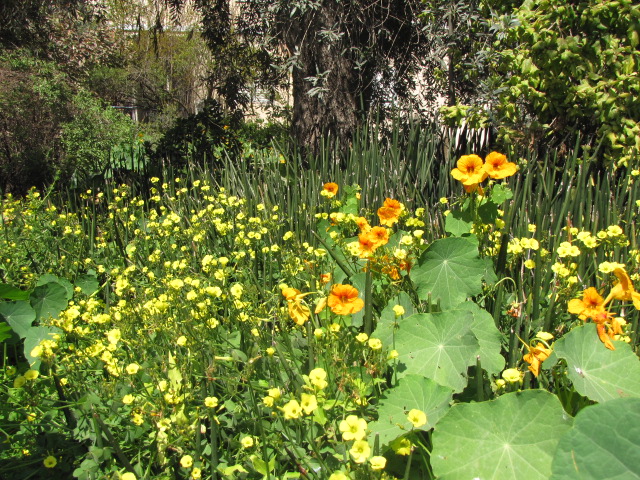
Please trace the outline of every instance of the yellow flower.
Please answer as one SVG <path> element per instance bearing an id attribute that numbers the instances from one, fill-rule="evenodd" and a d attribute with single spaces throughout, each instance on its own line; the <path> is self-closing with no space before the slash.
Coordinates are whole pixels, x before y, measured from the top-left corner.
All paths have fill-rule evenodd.
<path id="1" fill-rule="evenodd" d="M 354 287 L 350 285 L 335 284 L 332 289 L 328 298 L 327 303 L 333 313 L 340 315 L 344 315 L 356 313 L 364 307 L 364 301 L 358 297 L 358 290 Z"/>
<path id="2" fill-rule="evenodd" d="M 504 370 L 502 373 L 502 378 L 506 381 L 510 383 L 514 383 L 521 382 L 523 377 L 522 372 L 515 368 L 511 368 Z"/>
<path id="3" fill-rule="evenodd" d="M 376 338 L 370 338 L 368 342 L 369 347 L 373 350 L 379 350 L 381 349 L 383 345 L 381 340 Z"/>
<path id="4" fill-rule="evenodd" d="M 57 459 L 53 456 L 49 455 L 44 459 L 43 463 L 46 469 L 47 468 L 54 468 L 57 464 Z"/>
<path id="5" fill-rule="evenodd" d="M 472 186 L 478 184 L 487 178 L 488 174 L 484 169 L 482 159 L 476 155 L 463 155 L 457 162 L 457 168 L 452 169 L 451 174 L 455 179 L 460 181 L 465 186 Z"/>
<path id="6" fill-rule="evenodd" d="M 188 468 L 192 467 L 193 463 L 193 459 L 190 455 L 186 455 L 181 458 L 180 463 L 183 468 Z"/>
<path id="7" fill-rule="evenodd" d="M 543 331 L 541 331 L 536 334 L 536 338 L 549 342 L 551 339 L 553 339 L 553 334 Z"/>
<path id="8" fill-rule="evenodd" d="M 127 373 L 130 375 L 134 375 L 139 371 L 140 367 L 137 363 L 130 363 L 126 368 Z"/>
<path id="9" fill-rule="evenodd" d="M 39 376 L 39 372 L 36 370 L 31 369 L 26 372 L 25 371 L 24 378 L 27 380 L 34 380 Z"/>
<path id="10" fill-rule="evenodd" d="M 366 333 L 362 332 L 357 335 L 356 335 L 355 339 L 360 343 L 364 343 L 368 340 L 368 336 Z"/>
<path id="11" fill-rule="evenodd" d="M 516 163 L 508 162 L 505 155 L 495 152 L 491 152 L 485 159 L 485 163 L 483 167 L 484 171 L 493 179 L 502 179 L 514 175 L 517 170 Z"/>
<path id="12" fill-rule="evenodd" d="M 354 440 L 362 440 L 366 435 L 367 423 L 364 419 L 360 418 L 355 415 L 350 415 L 340 422 L 339 427 L 340 432 L 342 432 L 342 436 L 343 440 L 347 441 Z"/>
<path id="13" fill-rule="evenodd" d="M 365 463 L 369 457 L 371 452 L 370 446 L 367 441 L 363 440 L 356 440 L 349 451 L 350 455 L 356 463 Z"/>
<path id="14" fill-rule="evenodd" d="M 302 409 L 307 415 L 311 414 L 315 410 L 316 410 L 318 406 L 316 396 L 311 394 L 307 394 L 303 393 L 301 396 L 301 400 L 300 405 Z"/>
<path id="15" fill-rule="evenodd" d="M 531 269 L 535 268 L 535 261 L 531 259 L 529 259 L 524 262 L 524 266 L 529 269 Z"/>
<path id="16" fill-rule="evenodd" d="M 390 445 L 396 454 L 404 456 L 408 456 L 412 451 L 413 445 L 409 439 L 405 438 L 398 438 L 393 441 Z"/>
<path id="17" fill-rule="evenodd" d="M 219 405 L 219 401 L 217 397 L 206 397 L 204 400 L 204 405 L 208 408 L 215 408 Z"/>
<path id="18" fill-rule="evenodd" d="M 241 439 L 241 444 L 243 448 L 247 449 L 253 447 L 255 442 L 252 436 L 246 436 Z"/>
<path id="19" fill-rule="evenodd" d="M 386 464 L 386 458 L 382 456 L 374 456 L 369 459 L 369 460 L 372 470 L 381 470 L 385 468 Z"/>
<path id="20" fill-rule="evenodd" d="M 415 428 L 419 428 L 427 423 L 427 418 L 426 414 L 422 411 L 417 409 L 411 409 L 408 414 L 407 417 L 409 421 L 413 426 Z"/>
<path id="21" fill-rule="evenodd" d="M 127 473 L 123 473 L 120 478 L 122 480 L 136 480 L 136 477 L 134 473 L 130 472 L 125 472 Z"/>
<path id="22" fill-rule="evenodd" d="M 329 478 L 329 480 L 349 480 L 350 476 L 349 478 L 347 475 L 340 471 L 338 471 L 333 473 L 332 473 Z"/>
<path id="23" fill-rule="evenodd" d="M 303 325 L 308 319 L 311 313 L 310 308 L 302 303 L 304 297 L 313 292 L 303 294 L 298 289 L 287 287 L 282 289 L 283 296 L 287 299 L 289 315 L 294 322 L 299 325 Z"/>
<path id="24" fill-rule="evenodd" d="M 616 267 L 613 272 L 618 279 L 618 283 L 615 284 L 604 303 L 608 303 L 611 299 L 615 299 L 625 301 L 632 301 L 634 306 L 638 310 L 640 310 L 640 293 L 636 292 L 632 283 L 625 269 L 624 268 Z"/>
<path id="25" fill-rule="evenodd" d="M 201 469 L 196 467 L 197 468 L 193 468 L 191 472 L 191 477 L 192 479 L 197 480 L 201 478 Z"/>
<path id="26" fill-rule="evenodd" d="M 122 403 L 126 405 L 132 404 L 135 399 L 135 397 L 131 394 L 126 394 L 122 399 Z"/>
<path id="27" fill-rule="evenodd" d="M 558 248 L 557 251 L 559 257 L 563 257 L 570 256 L 574 257 L 580 255 L 580 251 L 578 247 L 570 244 L 569 242 L 562 242 Z"/>
<path id="28" fill-rule="evenodd" d="M 393 308 L 394 313 L 396 317 L 399 317 L 405 314 L 405 310 L 403 306 L 399 305 L 395 305 Z"/>
<path id="29" fill-rule="evenodd" d="M 525 354 L 523 357 L 524 361 L 530 364 L 528 368 L 536 378 L 539 374 L 540 367 L 543 361 L 547 359 L 551 354 L 552 350 L 548 348 L 545 348 L 543 344 L 540 342 L 535 346 L 530 346 L 525 343 L 529 353 Z"/>
<path id="30" fill-rule="evenodd" d="M 284 414 L 284 418 L 289 420 L 290 419 L 296 419 L 300 417 L 302 413 L 302 408 L 299 403 L 295 400 L 291 400 L 281 408 Z"/>
<path id="31" fill-rule="evenodd" d="M 313 386 L 321 390 L 327 387 L 328 383 L 326 380 L 327 375 L 326 371 L 322 368 L 314 368 L 309 374 L 309 379 Z"/>

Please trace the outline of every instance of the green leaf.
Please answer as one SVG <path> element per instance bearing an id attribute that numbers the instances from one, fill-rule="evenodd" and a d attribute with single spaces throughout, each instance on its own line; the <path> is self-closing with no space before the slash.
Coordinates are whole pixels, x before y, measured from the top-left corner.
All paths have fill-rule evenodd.
<path id="1" fill-rule="evenodd" d="M 20 338 L 24 338 L 31 327 L 33 322 L 36 318 L 36 313 L 27 301 L 16 301 L 14 302 L 6 302 L 0 303 L 0 314 Z"/>
<path id="2" fill-rule="evenodd" d="M 445 217 L 445 231 L 457 237 L 459 237 L 470 233 L 473 225 L 473 219 L 470 212 L 467 209 L 462 211 L 452 211 Z"/>
<path id="3" fill-rule="evenodd" d="M 622 397 L 631 397 L 640 398 L 640 361 L 629 345 L 620 341 L 613 341 L 616 350 L 611 351 L 605 347 L 598 337 L 595 324 L 590 323 L 575 328 L 554 343 L 554 351 L 557 356 L 566 360 L 568 377 L 572 381 L 577 392 L 597 402 L 602 402 Z"/>
<path id="4" fill-rule="evenodd" d="M 66 308 L 68 304 L 67 290 L 58 283 L 51 282 L 40 286 L 36 287 L 30 296 L 30 303 L 36 313 L 38 320 L 50 318 L 57 318 L 60 312 Z"/>
<path id="5" fill-rule="evenodd" d="M 414 408 L 422 411 L 427 415 L 427 423 L 417 430 L 430 430 L 447 413 L 452 397 L 453 391 L 449 388 L 439 385 L 432 380 L 419 375 L 407 375 L 400 380 L 398 386 L 386 391 L 378 406 L 378 420 L 369 424 L 370 438 L 373 439 L 378 434 L 381 447 L 387 445 L 394 440 L 412 430 L 413 426 L 407 419 L 407 413 Z"/>
<path id="6" fill-rule="evenodd" d="M 0 283 L 0 298 L 11 300 L 25 300 L 29 298 L 30 292 L 21 290 L 8 284 Z"/>
<path id="7" fill-rule="evenodd" d="M 495 184 L 492 188 L 489 198 L 492 203 L 499 206 L 505 201 L 513 198 L 513 194 L 511 190 L 508 186 L 500 184 Z"/>
<path id="8" fill-rule="evenodd" d="M 416 312 L 410 297 L 404 292 L 400 292 L 398 296 L 389 300 L 388 304 L 381 313 L 375 330 L 370 337 L 380 339 L 385 346 L 392 348 L 394 341 L 395 329 L 399 328 L 402 323 Z M 400 317 L 396 317 L 393 307 L 397 305 L 402 306 L 405 311 L 404 315 Z"/>
<path id="9" fill-rule="evenodd" d="M 31 352 L 41 341 L 46 339 L 51 340 L 53 339 L 54 335 L 61 333 L 61 330 L 55 327 L 43 326 L 39 326 L 29 329 L 24 339 L 24 353 L 33 369 L 37 369 L 40 364 L 40 358 L 31 356 Z"/>
<path id="10" fill-rule="evenodd" d="M 621 398 L 584 408 L 576 416 L 572 427 L 560 440 L 552 464 L 552 480 L 567 480 L 571 479 L 598 480 L 609 478 L 640 479 L 640 399 L 632 398 Z"/>
<path id="11" fill-rule="evenodd" d="M 67 301 L 71 300 L 73 296 L 73 287 L 71 283 L 67 279 L 58 277 L 54 275 L 50 274 L 44 274 L 37 280 L 36 286 L 42 286 L 48 283 L 56 283 L 60 285 L 65 288 Z"/>
<path id="12" fill-rule="evenodd" d="M 439 301 L 442 309 L 450 308 L 464 301 L 470 296 L 482 293 L 482 279 L 485 272 L 485 262 L 479 258 L 477 245 L 464 238 L 445 238 L 433 242 L 421 256 L 417 264 L 410 272 L 410 278 L 416 285 L 418 295 L 421 300 L 426 300 L 430 297 L 433 303 Z"/>
<path id="13" fill-rule="evenodd" d="M 467 383 L 466 373 L 469 366 L 476 364 L 476 356 L 479 350 L 479 345 L 470 328 L 474 320 L 473 315 L 469 312 L 449 311 L 432 314 L 416 314 L 405 320 L 396 332 L 395 347 L 399 354 L 398 360 L 406 369 L 397 372 L 399 377 L 414 373 L 432 379 L 441 385 L 449 387 L 456 392 L 462 391 Z"/>
<path id="14" fill-rule="evenodd" d="M 76 280 L 75 285 L 81 289 L 83 293 L 87 295 L 91 295 L 96 292 L 99 288 L 99 283 L 95 275 L 86 274 L 79 276 Z"/>
<path id="15" fill-rule="evenodd" d="M 502 345 L 502 335 L 495 325 L 495 322 L 491 314 L 481 308 L 476 304 L 472 302 L 465 302 L 454 309 L 469 312 L 473 315 L 473 322 L 470 328 L 473 333 L 479 342 L 480 350 L 479 355 L 482 368 L 490 375 L 497 375 L 505 368 L 505 360 L 501 353 Z"/>
<path id="16" fill-rule="evenodd" d="M 482 204 L 478 207 L 478 214 L 481 220 L 485 224 L 494 224 L 496 220 L 499 216 L 498 211 L 498 207 L 495 203 L 491 202 L 487 202 Z"/>
<path id="17" fill-rule="evenodd" d="M 11 337 L 11 333 L 12 329 L 8 324 L 4 322 L 0 322 L 0 342 L 2 342 L 7 339 Z"/>
<path id="18" fill-rule="evenodd" d="M 564 411 L 558 397 L 542 390 L 525 390 L 527 391 L 506 394 L 492 401 L 477 403 L 453 405 L 449 412 L 435 427 L 432 439 L 433 443 L 431 462 L 435 476 L 443 480 L 465 478 L 542 480 L 550 477 L 552 459 L 559 440 L 571 425 L 571 419 Z"/>

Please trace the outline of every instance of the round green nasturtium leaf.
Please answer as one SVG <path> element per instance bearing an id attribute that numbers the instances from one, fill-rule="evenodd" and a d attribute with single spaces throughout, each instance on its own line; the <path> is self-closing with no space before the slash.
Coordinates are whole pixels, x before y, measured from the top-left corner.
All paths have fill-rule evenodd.
<path id="1" fill-rule="evenodd" d="M 483 309 L 473 302 L 466 302 L 459 305 L 454 311 L 459 310 L 470 312 L 473 316 L 473 322 L 470 328 L 477 339 L 480 347 L 479 355 L 482 368 L 490 375 L 498 375 L 505 368 L 505 360 L 501 353 L 502 345 L 502 335 L 495 325 L 495 321 L 490 313 Z"/>
<path id="2" fill-rule="evenodd" d="M 397 331 L 395 338 L 395 348 L 399 353 L 398 377 L 414 373 L 432 379 L 439 384 L 450 388 L 457 392 L 462 391 L 467 384 L 466 374 L 469 366 L 476 364 L 476 357 L 479 351 L 479 343 L 470 328 L 473 322 L 473 314 L 467 311 L 447 311 L 431 314 L 416 314 L 405 320 Z"/>
<path id="3" fill-rule="evenodd" d="M 415 283 L 418 295 L 421 300 L 426 300 L 430 299 L 433 304 L 439 302 L 442 309 L 450 308 L 464 301 L 471 296 L 482 292 L 482 280 L 485 270 L 485 262 L 479 257 L 477 245 L 465 238 L 450 237 L 438 240 L 432 243 L 419 258 L 418 264 L 411 269 L 410 278 Z"/>
<path id="4" fill-rule="evenodd" d="M 91 295 L 96 292 L 99 288 L 99 283 L 95 275 L 85 274 L 78 277 L 75 282 L 75 285 L 80 288 L 85 295 Z"/>
<path id="5" fill-rule="evenodd" d="M 552 464 L 552 480 L 567 480 L 640 479 L 640 398 L 620 398 L 584 408 L 576 416 L 572 427 L 560 439 Z"/>
<path id="6" fill-rule="evenodd" d="M 375 330 L 371 335 L 372 338 L 377 338 L 381 340 L 383 344 L 391 349 L 393 348 L 395 332 L 406 320 L 416 312 L 410 297 L 404 292 L 400 292 L 397 297 L 391 298 L 381 313 Z M 405 313 L 401 316 L 397 318 L 393 309 L 397 305 L 404 307 Z"/>
<path id="7" fill-rule="evenodd" d="M 467 209 L 462 211 L 452 211 L 445 219 L 445 231 L 457 237 L 460 237 L 471 232 L 473 225 L 473 219 L 471 214 Z"/>
<path id="8" fill-rule="evenodd" d="M 31 327 L 33 322 L 36 318 L 36 313 L 27 301 L 15 301 L 13 302 L 6 302 L 0 303 L 0 314 L 13 330 L 20 338 L 24 338 Z"/>
<path id="9" fill-rule="evenodd" d="M 45 274 L 38 278 L 36 286 L 40 286 L 45 285 L 48 283 L 56 283 L 60 285 L 65 288 L 67 301 L 71 300 L 73 296 L 73 285 L 65 278 L 61 278 L 56 276 L 52 274 Z"/>
<path id="10" fill-rule="evenodd" d="M 554 351 L 558 357 L 565 359 L 567 366 L 567 374 L 578 393 L 600 403 L 620 397 L 631 397 L 640 398 L 640 361 L 629 345 L 621 341 L 612 341 L 615 350 L 608 350 L 598 337 L 595 324 L 590 323 L 574 328 L 554 343 Z"/>
<path id="11" fill-rule="evenodd" d="M 432 380 L 419 375 L 407 375 L 400 380 L 397 386 L 385 392 L 385 396 L 381 399 L 377 409 L 379 415 L 378 420 L 369 424 L 368 428 L 370 432 L 369 438 L 373 439 L 378 434 L 381 447 L 387 445 L 397 438 L 404 435 L 412 430 L 413 426 L 407 417 L 408 412 L 413 409 L 422 410 L 427 416 L 427 424 L 416 428 L 416 430 L 430 430 L 445 415 L 449 408 L 453 393 L 450 388 L 439 385 Z"/>
<path id="12" fill-rule="evenodd" d="M 24 353 L 32 368 L 37 369 L 40 364 L 40 358 L 31 356 L 32 350 L 43 340 L 52 340 L 56 334 L 62 333 L 59 328 L 46 326 L 38 326 L 30 329 L 24 339 Z"/>
<path id="13" fill-rule="evenodd" d="M 38 319 L 57 318 L 60 312 L 66 308 L 68 304 L 67 292 L 65 288 L 58 283 L 51 282 L 44 285 L 39 286 L 35 288 L 30 297 L 30 303 L 36 313 Z"/>
<path id="14" fill-rule="evenodd" d="M 521 392 L 508 393 L 492 401 L 454 405 L 435 427 L 432 438 L 433 446 L 431 462 L 435 476 L 440 479 L 518 479 L 537 480 L 548 479 L 551 473 L 551 463 L 559 440 L 572 424 L 572 419 L 564 411 L 560 402 L 556 396 L 544 390 L 528 390 Z"/>

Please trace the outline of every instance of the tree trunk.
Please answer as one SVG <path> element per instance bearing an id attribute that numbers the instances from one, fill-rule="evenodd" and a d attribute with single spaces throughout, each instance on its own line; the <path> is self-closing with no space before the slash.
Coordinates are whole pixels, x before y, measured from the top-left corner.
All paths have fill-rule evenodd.
<path id="1" fill-rule="evenodd" d="M 341 148 L 348 146 L 361 114 L 360 107 L 361 78 L 356 71 L 353 59 L 342 39 L 330 41 L 317 33 L 334 28 L 344 17 L 342 6 L 333 0 L 323 2 L 320 8 L 301 15 L 292 25 L 285 38 L 288 49 L 292 53 L 299 52 L 298 61 L 292 72 L 293 104 L 292 133 L 304 155 L 317 153 L 323 136 L 327 136 Z M 314 86 L 309 77 L 321 78 L 324 74 L 324 79 L 315 86 L 322 86 L 320 93 L 312 95 L 308 93 Z"/>

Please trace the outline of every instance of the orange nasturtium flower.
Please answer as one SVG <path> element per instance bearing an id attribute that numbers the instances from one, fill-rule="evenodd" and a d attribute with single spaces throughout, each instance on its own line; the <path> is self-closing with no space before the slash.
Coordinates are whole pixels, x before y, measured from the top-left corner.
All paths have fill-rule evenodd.
<path id="1" fill-rule="evenodd" d="M 327 304 L 334 313 L 338 315 L 344 315 L 356 313 L 364 307 L 364 301 L 358 297 L 358 291 L 354 286 L 343 284 L 335 284 L 332 288 L 327 301 Z"/>
<path id="2" fill-rule="evenodd" d="M 506 156 L 497 152 L 492 152 L 485 158 L 484 171 L 493 179 L 502 179 L 514 175 L 517 170 L 516 163 L 508 162 Z"/>
<path id="3" fill-rule="evenodd" d="M 386 198 L 383 204 L 383 206 L 378 209 L 377 212 L 381 225 L 392 227 L 398 220 L 402 211 L 402 204 L 398 201 L 390 198 Z"/>
<path id="4" fill-rule="evenodd" d="M 303 325 L 307 321 L 310 316 L 310 308 L 302 303 L 303 298 L 313 292 L 306 293 L 302 294 L 299 290 L 289 287 L 282 289 L 283 296 L 287 299 L 289 315 L 294 322 L 299 325 Z"/>
<path id="5" fill-rule="evenodd" d="M 361 233 L 358 237 L 357 253 L 360 258 L 366 258 L 372 255 L 379 246 L 373 237 L 372 237 L 367 233 Z"/>
<path id="6" fill-rule="evenodd" d="M 616 350 L 610 340 L 614 335 L 614 331 L 620 330 L 619 325 L 617 329 L 616 324 L 612 325 L 608 325 L 610 318 L 614 315 L 605 308 L 610 298 L 604 300 L 594 287 L 589 287 L 584 291 L 582 299 L 573 299 L 568 304 L 568 309 L 569 313 L 577 314 L 581 320 L 585 320 L 591 318 L 597 326 L 597 332 L 600 339 L 609 350 Z"/>
<path id="7" fill-rule="evenodd" d="M 612 299 L 627 301 L 632 301 L 634 306 L 637 310 L 640 310 L 640 293 L 635 291 L 634 287 L 626 271 L 622 268 L 615 268 L 613 272 L 618 279 L 618 283 L 616 283 L 605 300 L 605 303 Z"/>
<path id="8" fill-rule="evenodd" d="M 538 376 L 541 364 L 545 360 L 551 355 L 552 351 L 550 348 L 546 348 L 542 342 L 538 342 L 536 346 L 530 346 L 525 343 L 525 345 L 529 352 L 522 357 L 524 361 L 530 364 L 528 368 L 533 374 L 536 378 Z"/>
<path id="9" fill-rule="evenodd" d="M 385 245 L 389 240 L 389 231 L 386 227 L 375 226 L 367 233 L 370 238 L 379 246 Z"/>
<path id="10" fill-rule="evenodd" d="M 361 232 L 366 232 L 371 229 L 367 219 L 364 217 L 357 217 L 355 221 L 358 228 Z"/>
<path id="11" fill-rule="evenodd" d="M 600 323 L 607 319 L 610 315 L 605 308 L 606 302 L 594 287 L 590 287 L 583 291 L 583 299 L 573 299 L 569 301 L 568 306 L 569 313 L 577 314 L 582 321 L 590 318 L 596 323 Z"/>
<path id="12" fill-rule="evenodd" d="M 488 173 L 484 170 L 482 159 L 476 155 L 462 155 L 457 163 L 457 168 L 452 169 L 451 174 L 455 179 L 460 181 L 464 186 L 469 186 L 478 184 L 488 177 Z"/>
<path id="13" fill-rule="evenodd" d="M 328 182 L 323 185 L 323 189 L 321 193 L 322 196 L 324 196 L 328 198 L 333 198 L 337 193 L 339 188 L 337 184 L 332 182 Z"/>

